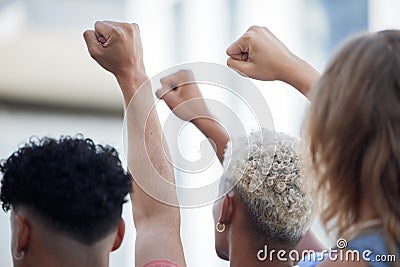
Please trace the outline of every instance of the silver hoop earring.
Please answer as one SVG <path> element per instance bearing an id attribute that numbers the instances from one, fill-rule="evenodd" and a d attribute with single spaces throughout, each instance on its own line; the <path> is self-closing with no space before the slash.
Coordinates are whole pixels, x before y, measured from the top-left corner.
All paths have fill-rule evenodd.
<path id="1" fill-rule="evenodd" d="M 222 223 L 222 224 L 219 222 L 217 222 L 216 227 L 216 231 L 220 233 L 224 232 L 226 228 L 225 224 Z"/>
<path id="2" fill-rule="evenodd" d="M 17 261 L 21 261 L 24 257 L 24 250 L 21 250 L 20 255 L 17 255 L 17 253 L 13 253 L 13 258 Z"/>

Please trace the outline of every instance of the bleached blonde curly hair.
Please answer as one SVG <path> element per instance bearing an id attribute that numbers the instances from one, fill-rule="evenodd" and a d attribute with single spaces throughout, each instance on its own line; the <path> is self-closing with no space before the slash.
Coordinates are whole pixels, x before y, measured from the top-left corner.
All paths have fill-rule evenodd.
<path id="1" fill-rule="evenodd" d="M 238 194 L 250 230 L 262 242 L 270 241 L 285 245 L 294 245 L 298 243 L 309 227 L 313 216 L 313 203 L 311 194 L 307 194 L 302 188 L 304 162 L 299 153 L 299 139 L 284 134 L 263 129 L 251 133 L 249 136 L 229 143 L 225 152 L 224 167 L 224 172 L 222 176 L 222 185 L 226 191 L 228 187 Z"/>

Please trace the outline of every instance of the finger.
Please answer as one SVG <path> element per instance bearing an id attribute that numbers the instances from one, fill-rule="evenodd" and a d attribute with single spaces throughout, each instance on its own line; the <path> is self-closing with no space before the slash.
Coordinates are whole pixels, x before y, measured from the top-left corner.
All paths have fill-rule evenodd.
<path id="1" fill-rule="evenodd" d="M 107 41 L 107 39 L 102 36 L 97 36 L 97 39 L 100 44 L 104 45 Z"/>
<path id="2" fill-rule="evenodd" d="M 168 89 L 172 89 L 174 86 L 174 80 L 175 74 L 173 74 L 168 76 L 167 76 L 160 79 L 160 82 L 162 86 L 162 88 L 164 88 L 168 90 Z"/>
<path id="3" fill-rule="evenodd" d="M 116 27 L 120 27 L 124 24 L 123 23 L 114 21 L 104 20 L 103 22 Z"/>
<path id="4" fill-rule="evenodd" d="M 119 22 L 111 21 L 105 20 L 107 21 L 102 21 L 104 22 L 118 28 L 124 28 L 128 30 L 133 30 L 138 34 L 140 35 L 140 32 L 139 25 L 135 23 L 129 23 Z"/>
<path id="5" fill-rule="evenodd" d="M 247 61 L 237 60 L 233 58 L 229 57 L 231 58 L 228 58 L 227 63 L 228 66 L 236 70 L 242 74 L 248 75 L 250 66 L 251 66 L 251 63 Z"/>
<path id="6" fill-rule="evenodd" d="M 95 30 L 97 38 L 102 40 L 103 42 L 105 38 L 105 41 L 104 43 L 107 42 L 114 28 L 115 27 L 110 24 L 105 22 L 99 21 L 97 21 L 94 26 L 95 26 Z M 101 39 L 102 36 L 104 39 Z"/>
<path id="7" fill-rule="evenodd" d="M 227 55 L 237 57 L 239 54 L 240 56 L 244 53 L 248 53 L 249 51 L 249 43 L 247 38 L 244 38 L 243 36 L 229 46 L 226 51 Z"/>
<path id="8" fill-rule="evenodd" d="M 176 88 L 166 87 L 163 86 L 163 87 L 159 89 L 156 91 L 156 95 L 159 99 L 163 99 L 167 94 L 175 94 L 176 91 L 174 89 Z"/>
<path id="9" fill-rule="evenodd" d="M 236 60 L 247 61 L 249 57 L 249 54 L 245 52 L 238 54 L 231 54 L 230 57 Z"/>
<path id="10" fill-rule="evenodd" d="M 160 89 L 156 91 L 156 96 L 160 99 L 164 100 L 164 101 L 171 109 L 175 107 L 177 102 L 177 97 L 174 90 L 171 89 L 167 90 L 163 88 Z"/>
<path id="11" fill-rule="evenodd" d="M 236 60 L 241 60 L 242 58 L 242 53 L 238 53 L 240 54 L 229 54 L 230 57 Z"/>
<path id="12" fill-rule="evenodd" d="M 92 57 L 95 57 L 99 51 L 99 47 L 100 48 L 98 40 L 96 36 L 95 31 L 91 30 L 88 30 L 83 33 L 83 34 L 89 53 Z"/>
<path id="13" fill-rule="evenodd" d="M 190 70 L 182 69 L 172 74 L 162 78 L 160 81 L 163 88 L 173 89 L 177 89 L 182 86 L 187 84 L 191 84 L 195 82 L 194 76 L 192 71 Z"/>
<path id="14" fill-rule="evenodd" d="M 164 87 L 163 88 L 156 90 L 156 91 L 155 93 L 157 98 L 162 99 L 162 98 L 167 91 L 166 91 Z"/>

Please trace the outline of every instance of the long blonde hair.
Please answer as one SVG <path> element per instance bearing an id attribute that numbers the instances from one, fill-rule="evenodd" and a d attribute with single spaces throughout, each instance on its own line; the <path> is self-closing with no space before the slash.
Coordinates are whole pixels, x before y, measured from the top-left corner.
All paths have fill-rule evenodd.
<path id="1" fill-rule="evenodd" d="M 329 65 L 319 81 L 313 89 L 313 97 L 306 123 L 306 137 L 311 155 L 311 166 L 318 179 L 318 193 L 323 194 L 327 199 L 320 216 L 326 226 L 333 225 L 340 236 L 350 226 L 360 221 L 360 206 L 365 202 L 382 219 L 385 236 L 390 239 L 391 244 L 400 244 L 400 30 L 390 30 L 376 33 L 366 33 L 350 40 L 340 49 Z"/>

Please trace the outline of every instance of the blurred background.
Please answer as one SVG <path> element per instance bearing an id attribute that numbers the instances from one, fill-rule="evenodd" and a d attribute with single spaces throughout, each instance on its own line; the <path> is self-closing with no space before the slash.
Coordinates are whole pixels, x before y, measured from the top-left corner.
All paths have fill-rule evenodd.
<path id="1" fill-rule="evenodd" d="M 122 127 L 123 115 L 123 104 L 118 87 L 111 74 L 101 69 L 88 55 L 82 36 L 84 30 L 92 27 L 95 20 L 111 20 L 135 22 L 140 24 L 147 71 L 150 77 L 171 66 L 185 62 L 202 61 L 226 64 L 225 49 L 252 25 L 265 25 L 294 52 L 310 62 L 321 71 L 337 45 L 353 33 L 400 27 L 400 0 L 258 0 L 29 0 L 0 0 L 0 158 L 6 158 L 32 135 L 58 137 L 62 135 L 82 133 L 98 142 L 113 145 L 119 150 L 123 159 Z M 211 205 L 182 210 L 182 236 L 188 266 L 229 266 L 226 262 L 219 260 L 214 251 L 214 227 L 211 214 Z M 307 104 L 305 98 L 288 86 L 279 82 L 255 83 L 265 96 L 273 117 L 276 130 L 299 135 Z M 134 266 L 134 242 L 135 232 L 132 221 L 131 207 L 126 203 L 123 215 L 127 224 L 127 232 L 123 245 L 119 251 L 112 254 L 111 266 Z M 9 215 L 0 212 L 0 267 L 11 267 Z M 189 124 L 179 141 L 184 155 L 188 151 L 199 152 L 197 145 L 205 138 Z M 328 246 L 331 242 L 317 222 L 314 226 L 320 237 Z M 170 110 L 160 104 L 159 109 L 162 118 L 168 116 Z M 184 181 L 186 175 L 179 173 L 178 179 Z M 215 165 L 216 176 L 220 170 Z"/>

